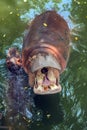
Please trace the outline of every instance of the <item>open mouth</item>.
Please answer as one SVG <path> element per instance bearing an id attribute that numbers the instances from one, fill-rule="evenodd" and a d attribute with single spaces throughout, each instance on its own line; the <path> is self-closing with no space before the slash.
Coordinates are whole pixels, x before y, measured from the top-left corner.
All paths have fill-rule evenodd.
<path id="1" fill-rule="evenodd" d="M 57 93 L 61 91 L 61 87 L 59 83 L 58 82 L 59 73 L 57 69 L 52 68 L 48 67 L 43 67 L 43 68 L 38 70 L 36 73 L 35 81 L 34 88 L 34 93 L 42 95 L 43 94 L 52 94 Z"/>
<path id="2" fill-rule="evenodd" d="M 35 54 L 32 58 L 31 65 L 31 71 L 33 75 L 35 75 L 33 79 L 32 78 L 30 75 L 30 82 L 32 82 L 32 79 L 34 84 L 33 87 L 34 93 L 42 95 L 43 94 L 52 94 L 57 93 L 61 91 L 61 87 L 59 83 L 59 71 L 61 70 L 61 66 L 60 65 L 53 55 L 49 54 L 47 54 L 49 55 L 40 53 L 36 55 Z"/>

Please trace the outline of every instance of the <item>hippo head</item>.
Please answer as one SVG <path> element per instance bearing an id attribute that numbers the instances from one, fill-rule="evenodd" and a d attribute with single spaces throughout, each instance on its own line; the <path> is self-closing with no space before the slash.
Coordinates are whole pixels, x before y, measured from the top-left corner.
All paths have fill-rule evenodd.
<path id="1" fill-rule="evenodd" d="M 70 31 L 67 22 L 58 14 L 54 11 L 46 11 L 39 15 L 35 17 L 35 18 L 31 23 L 28 29 L 27 33 L 24 38 L 22 54 L 22 59 L 23 67 L 26 72 L 29 76 L 29 83 L 33 88 L 35 93 L 38 94 L 51 94 L 56 93 L 61 91 L 61 87 L 59 83 L 59 77 L 61 72 L 63 72 L 66 67 L 67 61 L 69 56 L 70 40 Z"/>
<path id="2" fill-rule="evenodd" d="M 52 94 L 57 93 L 61 91 L 61 85 L 59 83 L 59 78 L 61 70 L 62 69 L 60 64 L 57 59 L 57 55 L 58 55 L 56 50 L 53 46 L 45 44 L 42 45 L 38 46 L 37 46 L 32 49 L 32 48 L 29 49 L 23 52 L 23 57 L 24 55 L 23 62 L 23 66 L 26 72 L 27 74 L 28 72 L 29 78 L 29 85 L 34 88 L 33 89 L 35 94 L 41 94 L 39 95 L 46 94 Z"/>

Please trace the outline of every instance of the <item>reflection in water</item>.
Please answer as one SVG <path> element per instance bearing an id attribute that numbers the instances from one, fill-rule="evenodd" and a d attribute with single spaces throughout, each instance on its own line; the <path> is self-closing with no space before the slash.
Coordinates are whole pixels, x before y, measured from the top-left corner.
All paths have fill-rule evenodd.
<path id="1" fill-rule="evenodd" d="M 7 80 L 7 72 L 5 64 L 5 54 L 6 54 L 9 47 L 14 46 L 18 47 L 20 50 L 22 46 L 23 34 L 23 32 L 28 21 L 30 22 L 35 16 L 35 15 L 39 14 L 45 10 L 48 9 L 50 10 L 55 8 L 58 13 L 63 16 L 68 23 L 71 30 L 72 36 L 72 47 L 71 54 L 67 68 L 61 77 L 62 91 L 61 95 L 45 96 L 38 96 L 34 97 L 34 101 L 35 107 L 33 110 L 33 120 L 28 120 L 30 119 L 25 118 L 25 116 L 19 117 L 19 113 L 17 117 L 18 119 L 14 127 L 18 130 L 36 129 L 41 130 L 47 129 L 52 130 L 87 130 L 87 105 L 86 101 L 87 89 L 87 47 L 86 43 L 87 41 L 87 2 L 84 0 L 67 0 L 69 1 L 63 0 L 59 2 L 55 2 L 55 0 L 47 1 L 31 1 L 27 0 L 21 1 L 14 1 L 7 0 L 3 1 L 0 1 L 1 8 L 0 9 L 0 63 L 0 125 L 6 125 L 7 120 L 5 120 L 6 116 L 7 108 L 7 106 L 5 98 L 8 85 Z M 59 101 L 59 98 L 61 98 L 61 101 Z"/>

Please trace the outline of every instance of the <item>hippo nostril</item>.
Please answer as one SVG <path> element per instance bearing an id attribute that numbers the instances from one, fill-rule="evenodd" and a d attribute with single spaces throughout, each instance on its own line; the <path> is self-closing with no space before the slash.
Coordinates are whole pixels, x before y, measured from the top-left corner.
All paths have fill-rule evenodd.
<path id="1" fill-rule="evenodd" d="M 44 75 L 45 74 L 48 72 L 48 68 L 45 67 L 41 69 L 41 71 Z"/>

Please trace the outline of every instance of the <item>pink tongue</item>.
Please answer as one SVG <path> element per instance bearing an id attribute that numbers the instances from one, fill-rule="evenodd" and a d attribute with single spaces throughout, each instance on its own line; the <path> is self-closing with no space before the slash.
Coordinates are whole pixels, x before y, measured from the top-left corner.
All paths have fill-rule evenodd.
<path id="1" fill-rule="evenodd" d="M 50 85 L 50 81 L 45 77 L 43 81 L 43 85 L 46 86 Z"/>

